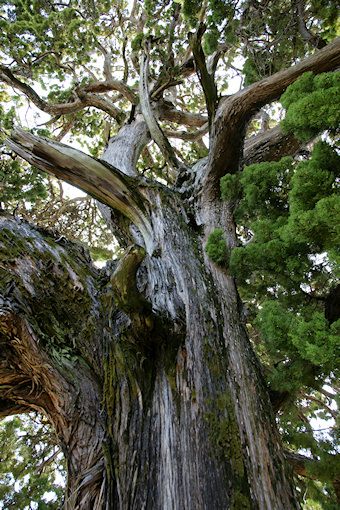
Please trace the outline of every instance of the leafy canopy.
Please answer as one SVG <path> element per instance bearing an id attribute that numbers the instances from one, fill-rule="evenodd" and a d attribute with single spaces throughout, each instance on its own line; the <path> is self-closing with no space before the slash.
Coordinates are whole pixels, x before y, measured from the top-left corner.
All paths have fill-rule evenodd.
<path id="1" fill-rule="evenodd" d="M 38 503 L 38 510 L 56 510 L 63 498 L 63 488 L 60 483 L 65 476 L 65 470 L 62 456 L 55 442 L 55 438 L 49 425 L 33 416 L 17 416 L 0 421 L 0 507 L 9 510 L 25 510 Z"/>

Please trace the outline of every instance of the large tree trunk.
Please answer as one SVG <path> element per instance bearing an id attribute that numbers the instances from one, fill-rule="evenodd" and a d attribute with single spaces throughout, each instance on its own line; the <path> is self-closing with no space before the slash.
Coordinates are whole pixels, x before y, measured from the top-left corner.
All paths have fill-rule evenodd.
<path id="1" fill-rule="evenodd" d="M 2 298 L 1 339 L 4 354 L 0 365 L 1 389 L 1 415 L 33 409 L 45 412 L 55 426 L 67 460 L 68 469 L 67 508 L 168 509 L 219 509 L 223 508 L 280 509 L 297 508 L 291 476 L 281 448 L 260 364 L 248 340 L 242 317 L 242 308 L 232 276 L 205 256 L 204 247 L 208 234 L 222 225 L 230 250 L 236 243 L 231 205 L 209 197 L 198 187 L 194 200 L 187 201 L 188 190 L 198 184 L 187 179 L 172 191 L 160 184 L 136 180 L 135 196 L 129 198 L 137 222 L 129 231 L 123 218 L 124 205 L 111 217 L 111 209 L 106 210 L 107 219 L 124 244 L 129 246 L 123 258 L 100 272 L 92 267 L 86 254 L 73 245 L 5 216 L 1 218 L 1 294 Z M 105 160 L 118 161 L 122 145 L 116 138 L 109 147 Z M 191 175 L 202 175 L 203 161 Z M 133 140 L 136 126 L 131 125 L 130 135 Z M 43 143 L 39 140 L 40 159 Z M 132 174 L 128 164 L 125 172 Z"/>
<path id="2" fill-rule="evenodd" d="M 304 71 L 322 72 L 336 68 L 340 63 L 339 39 L 292 68 L 248 87 L 234 96 L 221 100 L 214 116 L 210 115 L 211 137 L 209 157 L 190 169 L 179 163 L 159 126 L 148 95 L 147 59 L 143 61 L 140 90 L 141 113 L 109 145 L 103 163 L 64 145 L 17 130 L 7 143 L 11 149 L 38 167 L 82 188 L 102 202 L 102 214 L 126 250 L 124 256 L 101 271 L 94 269 L 86 252 L 57 235 L 36 230 L 27 224 L 6 216 L 0 217 L 0 344 L 0 416 L 36 409 L 46 414 L 54 425 L 67 460 L 68 474 L 65 509 L 171 510 L 224 509 L 298 509 L 291 474 L 281 447 L 261 366 L 248 340 L 234 278 L 226 270 L 208 259 L 204 250 L 208 234 L 221 227 L 230 251 L 236 243 L 232 203 L 221 202 L 219 180 L 226 172 L 235 173 L 241 168 L 245 131 L 248 123 L 259 108 L 276 98 Z M 149 137 L 149 131 L 178 178 L 172 189 L 137 175 L 135 167 L 139 154 Z M 298 141 L 273 131 L 253 139 L 246 147 L 245 157 L 248 162 L 279 158 L 283 149 L 285 156 L 298 150 Z M 177 112 L 163 106 L 156 114 L 171 119 Z"/>

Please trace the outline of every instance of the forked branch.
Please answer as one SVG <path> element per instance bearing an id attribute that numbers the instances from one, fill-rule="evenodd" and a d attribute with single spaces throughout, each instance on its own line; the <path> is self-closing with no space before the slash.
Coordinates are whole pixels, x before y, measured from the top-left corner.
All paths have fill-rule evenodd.
<path id="1" fill-rule="evenodd" d="M 140 102 L 141 109 L 152 138 L 159 148 L 166 161 L 173 170 L 177 171 L 183 165 L 176 157 L 173 149 L 167 138 L 158 123 L 153 112 L 151 105 L 148 86 L 148 73 L 149 55 L 144 53 L 142 54 L 140 68 L 140 80 L 139 84 Z"/>
<path id="2" fill-rule="evenodd" d="M 217 109 L 214 123 L 211 134 L 209 159 L 203 182 L 205 191 L 208 195 L 219 196 L 219 182 L 221 177 L 227 173 L 235 173 L 241 169 L 243 148 L 247 125 L 255 113 L 261 108 L 279 98 L 290 84 L 305 72 L 312 71 L 317 74 L 334 70 L 340 65 L 340 37 L 327 46 L 309 57 L 288 69 L 284 70 L 251 85 L 234 95 L 221 101 Z"/>

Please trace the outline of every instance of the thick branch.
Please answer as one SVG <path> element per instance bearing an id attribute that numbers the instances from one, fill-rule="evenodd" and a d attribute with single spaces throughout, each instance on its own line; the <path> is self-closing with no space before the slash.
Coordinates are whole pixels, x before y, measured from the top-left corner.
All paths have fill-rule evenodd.
<path id="1" fill-rule="evenodd" d="M 303 72 L 312 71 L 316 74 L 333 70 L 340 65 L 340 37 L 326 47 L 289 69 L 282 71 L 249 86 L 238 93 L 221 101 L 217 110 L 211 136 L 209 160 L 204 178 L 205 191 L 213 196 L 219 195 L 219 182 L 221 177 L 227 173 L 235 173 L 241 168 L 244 139 L 247 125 L 254 114 L 265 105 L 279 98 L 289 85 L 293 83 Z"/>
<path id="2" fill-rule="evenodd" d="M 212 126 L 217 106 L 217 88 L 214 79 L 214 69 L 209 74 L 207 67 L 204 53 L 201 44 L 202 37 L 206 29 L 207 28 L 202 22 L 195 34 L 189 34 L 189 38 L 193 53 L 196 65 L 196 69 L 204 94 L 207 107 L 210 127 Z"/>
<path id="3" fill-rule="evenodd" d="M 197 127 L 201 127 L 208 122 L 208 118 L 205 116 L 200 114 L 188 112 L 176 109 L 174 105 L 167 101 L 159 102 L 157 106 L 159 119 L 162 120 L 176 123 L 180 125 L 184 125 L 192 128 Z"/>
<path id="4" fill-rule="evenodd" d="M 207 122 L 200 128 L 193 132 L 184 131 L 180 131 L 164 130 L 165 135 L 169 138 L 176 138 L 184 140 L 196 141 L 200 139 L 205 135 L 207 134 L 209 130 L 209 126 Z"/>
<path id="5" fill-rule="evenodd" d="M 148 68 L 149 56 L 144 54 L 141 56 L 140 73 L 140 80 L 139 84 L 140 100 L 141 109 L 152 138 L 158 146 L 165 159 L 172 169 L 175 170 L 179 169 L 183 164 L 179 162 L 168 140 L 159 125 L 154 115 L 151 105 L 148 87 Z"/>
<path id="6" fill-rule="evenodd" d="M 316 477 L 308 474 L 307 475 L 308 467 L 313 465 L 313 466 L 318 464 L 318 461 L 300 454 L 286 450 L 285 455 L 287 460 L 293 469 L 295 475 L 311 478 L 309 479 L 317 479 Z"/>
<path id="7" fill-rule="evenodd" d="M 266 161 L 278 161 L 285 156 L 295 156 L 304 145 L 302 142 L 295 138 L 293 134 L 285 135 L 283 134 L 278 125 L 274 128 L 258 134 L 246 140 L 244 145 L 243 164 L 246 166 L 256 163 L 260 163 Z"/>
<path id="8" fill-rule="evenodd" d="M 147 249 L 150 248 L 152 234 L 150 224 L 145 212 L 142 196 L 137 189 L 138 181 L 125 175 L 116 168 L 108 164 L 95 159 L 73 148 L 50 139 L 34 136 L 18 127 L 6 142 L 7 146 L 34 166 L 74 185 L 86 192 L 105 204 L 117 210 L 135 224 L 141 230 Z"/>
<path id="9" fill-rule="evenodd" d="M 297 6 L 299 22 L 299 30 L 302 37 L 307 41 L 315 48 L 320 49 L 326 46 L 326 41 L 320 37 L 322 36 L 317 36 L 311 33 L 308 29 L 305 20 L 304 3 L 306 3 L 302 0 L 297 0 Z"/>
<path id="10" fill-rule="evenodd" d="M 108 92 L 114 90 L 118 91 L 125 97 L 133 104 L 138 104 L 138 98 L 130 88 L 125 83 L 118 80 L 114 80 L 113 78 L 102 83 L 99 81 L 90 83 L 81 87 L 81 90 L 85 92 L 99 93 L 103 93 Z"/>

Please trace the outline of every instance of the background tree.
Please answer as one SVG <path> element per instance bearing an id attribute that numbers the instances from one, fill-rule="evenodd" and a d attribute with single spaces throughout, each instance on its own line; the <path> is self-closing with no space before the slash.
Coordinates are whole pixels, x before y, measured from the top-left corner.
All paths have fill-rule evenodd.
<path id="1" fill-rule="evenodd" d="M 60 507 L 59 503 L 63 498 L 63 488 L 61 482 L 65 476 L 63 462 L 63 457 L 56 442 L 56 438 L 48 422 L 44 422 L 32 416 L 16 416 L 1 422 L 0 437 L 1 437 L 0 448 L 1 461 L 0 466 L 1 477 L 0 486 L 0 494 L 1 508 L 14 510 L 32 508 L 31 503 L 39 504 L 36 508 L 53 510 Z"/>
<path id="2" fill-rule="evenodd" d="M 287 459 L 297 473 L 330 483 L 322 504 L 335 504 L 339 488 L 336 460 L 337 439 L 338 281 L 338 218 L 338 107 L 340 51 L 337 3 L 201 1 L 187 2 L 104 2 L 1 2 L 2 137 L 6 138 L 1 165 L 3 205 L 46 226 L 61 218 L 62 191 L 56 201 L 55 184 L 36 167 L 77 186 L 101 202 L 101 213 L 125 252 L 119 261 L 111 262 L 101 271 L 94 268 L 85 246 L 71 243 L 58 233 L 38 229 L 4 212 L 1 218 L 0 254 L 1 268 L 1 416 L 37 409 L 54 425 L 68 468 L 65 508 L 297 508 L 298 504 Z M 314 436 L 309 420 L 321 411 L 336 424 L 325 442 Z M 287 90 L 281 101 L 287 113 L 281 132 L 271 119 L 269 106 Z M 230 96 L 225 95 L 231 75 L 243 75 L 245 88 Z M 92 234 L 81 237 L 84 214 L 77 214 L 77 239 L 91 241 L 94 221 L 85 221 L 92 229 Z M 13 129 L 28 106 L 29 130 Z M 291 451 L 283 453 L 271 407 L 277 415 L 280 433 Z M 310 147 L 307 143 L 327 129 L 331 138 Z M 321 497 L 325 486 L 307 485 L 311 498 Z M 246 334 L 245 323 L 263 364 L 264 374 Z M 88 148 L 94 158 L 74 149 L 74 140 Z M 20 165 L 14 153 L 26 159 L 34 168 Z M 247 315 L 238 295 L 235 276 L 248 310 Z M 302 447 L 310 451 L 309 461 L 296 453 Z M 37 109 L 48 117 L 35 121 Z M 71 146 L 59 142 L 67 135 Z M 50 206 L 41 202 L 49 195 Z"/>

